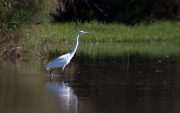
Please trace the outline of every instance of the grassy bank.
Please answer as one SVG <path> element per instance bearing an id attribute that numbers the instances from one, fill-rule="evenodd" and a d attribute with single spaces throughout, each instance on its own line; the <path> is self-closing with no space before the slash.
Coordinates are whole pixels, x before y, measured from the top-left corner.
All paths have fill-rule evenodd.
<path id="1" fill-rule="evenodd" d="M 23 38 L 28 38 L 33 40 L 33 38 L 38 41 L 48 40 L 55 41 L 63 41 L 61 40 L 73 41 L 76 33 L 77 31 L 82 30 L 87 31 L 92 33 L 89 36 L 85 35 L 81 38 L 81 41 L 101 41 L 99 42 L 106 41 L 114 41 L 112 42 L 122 41 L 131 42 L 136 41 L 140 42 L 145 41 L 176 41 L 180 40 L 180 34 L 179 30 L 180 26 L 180 22 L 158 22 L 151 24 L 141 24 L 134 26 L 129 26 L 121 24 L 115 23 L 107 24 L 103 24 L 96 22 L 93 22 L 89 23 L 85 23 L 76 25 L 73 23 L 66 23 L 46 24 L 34 26 L 33 28 L 24 28 L 23 32 L 28 35 Z"/>
<path id="2" fill-rule="evenodd" d="M 108 24 L 104 24 L 96 22 L 92 22 L 90 23 L 86 23 L 75 25 L 75 23 L 65 23 L 45 24 L 37 25 L 22 29 L 22 34 L 23 34 L 18 43 L 18 45 L 24 48 L 33 50 L 33 51 L 37 53 L 42 54 L 41 52 L 44 51 L 44 52 L 50 50 L 49 48 L 54 49 L 60 49 L 55 47 L 59 45 L 61 41 L 63 41 L 70 44 L 75 41 L 75 38 L 77 31 L 82 30 L 90 32 L 90 34 L 81 36 L 80 39 L 81 42 L 179 42 L 180 40 L 180 32 L 179 30 L 180 26 L 180 22 L 157 22 L 149 25 L 141 24 L 134 26 L 129 26 L 121 24 L 115 23 Z M 53 48 L 50 47 L 54 44 Z"/>

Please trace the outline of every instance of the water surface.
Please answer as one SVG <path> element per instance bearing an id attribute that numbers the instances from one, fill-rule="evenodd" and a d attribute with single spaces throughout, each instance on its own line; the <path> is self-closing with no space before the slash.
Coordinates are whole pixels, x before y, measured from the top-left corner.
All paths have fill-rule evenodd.
<path id="1" fill-rule="evenodd" d="M 63 78 L 60 75 L 62 69 L 54 70 L 55 77 L 51 80 L 49 78 L 49 74 L 45 67 L 46 64 L 55 57 L 41 59 L 35 58 L 16 58 L 0 59 L 0 112 L 5 113 L 84 113 L 141 113 L 180 113 L 180 59 L 179 44 L 175 43 L 150 43 L 146 44 L 138 43 L 133 43 L 129 44 L 125 43 L 114 43 L 116 44 L 108 43 L 104 44 L 100 43 L 87 43 L 85 44 L 81 43 L 76 54 L 70 63 L 66 66 Z"/>

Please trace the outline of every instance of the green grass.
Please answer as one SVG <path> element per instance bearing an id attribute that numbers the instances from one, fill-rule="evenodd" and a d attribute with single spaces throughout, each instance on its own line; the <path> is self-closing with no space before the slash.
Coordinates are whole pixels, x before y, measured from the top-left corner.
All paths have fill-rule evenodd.
<path id="1" fill-rule="evenodd" d="M 140 42 L 145 41 L 179 41 L 180 39 L 180 34 L 179 30 L 180 26 L 180 22 L 158 22 L 147 25 L 145 24 L 141 24 L 134 26 L 129 26 L 121 24 L 115 23 L 108 24 L 104 24 L 96 22 L 91 22 L 89 23 L 85 23 L 76 25 L 73 23 L 65 23 L 47 24 L 37 25 L 36 27 L 32 28 L 25 28 L 24 33 L 27 34 L 32 37 L 38 38 L 38 40 L 45 40 L 49 39 L 54 42 L 55 41 L 63 41 L 61 40 L 73 41 L 77 32 L 77 31 L 82 30 L 87 31 L 91 33 L 90 35 L 84 35 L 81 39 L 81 41 L 101 41 L 99 42 L 106 41 L 111 41 L 115 42 L 119 41 L 124 42 L 132 42 L 136 41 Z"/>
<path id="2" fill-rule="evenodd" d="M 140 43 L 142 42 L 136 43 L 138 42 L 134 43 L 128 42 L 129 43 L 121 42 L 98 42 L 80 42 L 79 46 L 77 50 L 77 55 L 84 54 L 90 54 L 88 55 L 92 57 L 109 56 L 125 56 L 128 54 L 137 54 L 155 56 L 161 57 L 170 56 L 179 56 L 180 54 L 179 50 L 180 46 L 180 44 L 178 43 L 171 43 L 165 42 L 167 43 L 161 42 L 162 43 L 157 42 L 151 43 Z M 63 43 L 59 43 L 46 46 L 40 51 L 42 56 L 48 57 L 52 57 L 54 58 L 61 55 L 71 51 L 74 46 L 74 43 L 65 43 L 61 42 Z"/>
<path id="3" fill-rule="evenodd" d="M 180 32 L 179 30 L 180 26 L 180 22 L 157 22 L 150 24 L 141 24 L 133 26 L 129 26 L 121 24 L 116 23 L 106 24 L 99 23 L 95 21 L 94 22 L 86 23 L 78 23 L 78 25 L 75 25 L 75 23 L 64 23 L 46 24 L 42 24 L 34 26 L 32 26 L 28 28 L 23 28 L 22 33 L 23 34 L 19 41 L 18 45 L 23 47 L 24 48 L 33 50 L 41 54 L 46 53 L 49 51 L 53 51 L 56 50 L 61 41 L 67 43 L 65 44 L 70 44 L 75 41 L 75 38 L 77 31 L 82 30 L 90 32 L 90 34 L 85 34 L 81 36 L 80 37 L 80 42 L 179 42 L 180 40 Z M 59 48 L 62 50 L 63 52 L 63 48 Z"/>

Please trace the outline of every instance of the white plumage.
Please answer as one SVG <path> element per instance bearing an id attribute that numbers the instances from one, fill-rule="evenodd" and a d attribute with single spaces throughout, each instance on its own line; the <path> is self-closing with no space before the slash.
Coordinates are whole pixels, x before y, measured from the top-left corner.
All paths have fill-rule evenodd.
<path id="1" fill-rule="evenodd" d="M 46 65 L 47 70 L 49 70 L 55 68 L 62 67 L 63 69 L 61 70 L 64 70 L 65 65 L 69 63 L 70 61 L 70 53 L 68 53 L 66 54 L 61 56 L 55 59 Z"/>
<path id="2" fill-rule="evenodd" d="M 78 40 L 79 36 L 82 34 L 88 33 L 89 32 L 79 31 L 77 34 L 76 39 L 76 43 L 72 51 L 68 53 L 58 57 L 58 58 L 55 59 L 50 62 L 46 65 L 46 69 L 49 70 L 50 70 L 50 74 L 52 75 L 51 78 L 53 76 L 52 71 L 57 68 L 60 67 L 62 67 L 62 71 L 61 76 L 63 72 L 65 67 L 70 61 L 74 55 L 77 49 L 79 41 Z"/>

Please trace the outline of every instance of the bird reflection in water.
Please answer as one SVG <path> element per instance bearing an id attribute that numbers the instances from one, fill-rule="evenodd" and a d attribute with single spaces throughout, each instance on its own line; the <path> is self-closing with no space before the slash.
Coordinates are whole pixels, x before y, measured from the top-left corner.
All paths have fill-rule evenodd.
<path id="1" fill-rule="evenodd" d="M 72 88 L 67 85 L 69 84 L 64 83 L 63 79 L 62 81 L 52 81 L 46 82 L 46 87 L 48 90 L 48 91 L 52 93 L 56 99 L 54 99 L 58 102 L 56 103 L 59 104 L 59 110 L 60 108 L 62 112 L 63 111 L 67 113 L 77 113 L 78 109 L 78 107 L 77 109 L 78 103 L 77 96 L 74 94 L 72 89 L 70 89 Z"/>

